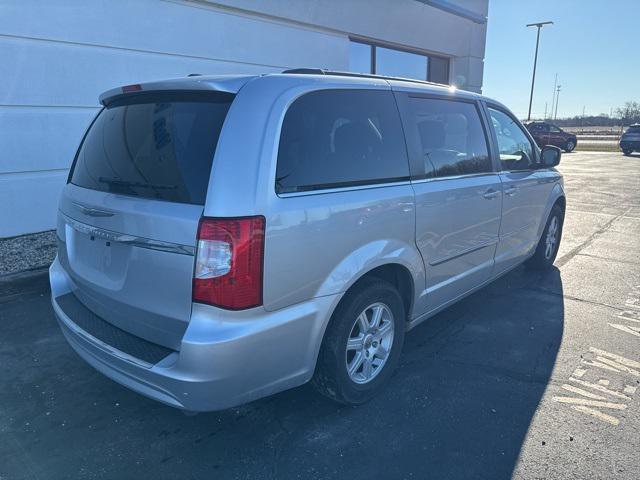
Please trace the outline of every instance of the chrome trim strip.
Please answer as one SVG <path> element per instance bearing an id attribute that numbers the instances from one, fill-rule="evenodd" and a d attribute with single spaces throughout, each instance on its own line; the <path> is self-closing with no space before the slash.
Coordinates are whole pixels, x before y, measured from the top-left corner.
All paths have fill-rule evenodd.
<path id="1" fill-rule="evenodd" d="M 404 181 L 383 183 L 379 183 L 357 186 L 352 186 L 336 188 L 330 188 L 288 193 L 281 193 L 277 194 L 278 197 L 283 198 L 297 197 L 310 195 L 314 195 L 336 193 L 363 190 L 375 188 L 379 188 L 409 185 L 412 183 L 408 180 Z"/>
<path id="2" fill-rule="evenodd" d="M 448 257 L 442 258 L 428 263 L 431 266 L 437 266 L 447 262 L 482 249 L 488 247 L 496 245 L 499 242 L 496 240 L 477 246 L 472 247 L 463 251 Z"/>
<path id="3" fill-rule="evenodd" d="M 191 256 L 195 256 L 195 247 L 170 242 L 160 241 L 132 235 L 124 234 L 93 226 L 88 225 L 73 219 L 60 212 L 64 222 L 76 231 L 102 239 L 111 242 L 125 244 L 137 247 Z"/>
<path id="4" fill-rule="evenodd" d="M 442 177 L 435 177 L 416 179 L 411 181 L 412 184 L 417 184 L 433 182 L 450 180 L 454 180 L 470 178 L 478 177 L 491 176 L 498 176 L 500 172 L 481 172 L 483 173 L 478 173 L 459 175 L 450 176 Z"/>

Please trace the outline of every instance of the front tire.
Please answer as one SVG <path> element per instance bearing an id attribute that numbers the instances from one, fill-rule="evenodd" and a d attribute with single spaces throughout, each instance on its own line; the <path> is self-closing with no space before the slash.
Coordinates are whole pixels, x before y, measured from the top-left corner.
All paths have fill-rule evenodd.
<path id="1" fill-rule="evenodd" d="M 560 206 L 554 205 L 550 213 L 544 230 L 536 248 L 534 255 L 526 261 L 526 266 L 533 269 L 542 270 L 551 268 L 557 255 L 561 239 L 564 220 L 564 212 Z"/>
<path id="2" fill-rule="evenodd" d="M 632 152 L 632 150 L 623 150 L 623 154 L 626 156 L 630 156 Z"/>
<path id="3" fill-rule="evenodd" d="M 567 141 L 564 148 L 565 152 L 569 153 L 573 151 L 575 149 L 576 145 L 576 144 L 574 141 L 570 140 L 568 141 Z"/>
<path id="4" fill-rule="evenodd" d="M 380 392 L 388 382 L 398 364 L 403 344 L 406 325 L 406 314 L 402 298 L 394 286 L 383 280 L 372 278 L 363 280 L 351 291 L 347 292 L 333 314 L 324 337 L 312 383 L 320 393 L 339 403 L 354 405 L 365 403 Z"/>

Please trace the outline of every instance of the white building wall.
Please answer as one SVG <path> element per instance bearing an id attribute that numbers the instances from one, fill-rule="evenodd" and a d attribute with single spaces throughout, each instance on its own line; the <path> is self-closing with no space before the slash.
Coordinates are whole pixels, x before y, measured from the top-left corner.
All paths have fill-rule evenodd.
<path id="1" fill-rule="evenodd" d="M 224 0 L 216 1 L 146 0 L 1 0 L 0 5 L 0 201 L 0 238 L 53 229 L 58 197 L 82 134 L 98 109 L 97 97 L 101 92 L 115 86 L 196 73 L 263 73 L 292 67 L 309 66 L 346 70 L 348 66 L 348 42 L 351 35 L 451 56 L 452 76 L 462 87 L 480 91 L 486 26 L 415 0 Z M 458 0 L 446 2 L 486 15 L 488 0 Z"/>

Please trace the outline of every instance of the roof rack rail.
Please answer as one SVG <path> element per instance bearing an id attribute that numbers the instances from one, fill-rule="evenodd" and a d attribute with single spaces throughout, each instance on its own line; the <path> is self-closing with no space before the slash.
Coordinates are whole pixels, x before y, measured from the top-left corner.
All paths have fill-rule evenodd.
<path id="1" fill-rule="evenodd" d="M 362 78 L 366 78 L 387 80 L 402 81 L 437 86 L 451 87 L 451 85 L 444 84 L 422 80 L 401 77 L 387 76 L 372 74 L 337 71 L 329 70 L 318 68 L 296 68 L 292 69 L 288 69 L 281 72 L 284 74 L 302 74 L 317 75 L 340 76 Z"/>

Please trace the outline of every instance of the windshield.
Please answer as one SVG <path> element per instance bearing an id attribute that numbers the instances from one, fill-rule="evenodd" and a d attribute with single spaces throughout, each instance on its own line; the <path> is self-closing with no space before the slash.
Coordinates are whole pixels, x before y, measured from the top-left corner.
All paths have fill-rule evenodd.
<path id="1" fill-rule="evenodd" d="M 175 92 L 132 95 L 112 103 L 102 110 L 90 128 L 79 150 L 70 178 L 71 183 L 81 187 L 113 193 L 191 204 L 204 204 L 211 166 L 219 135 L 233 95 L 219 92 Z"/>

